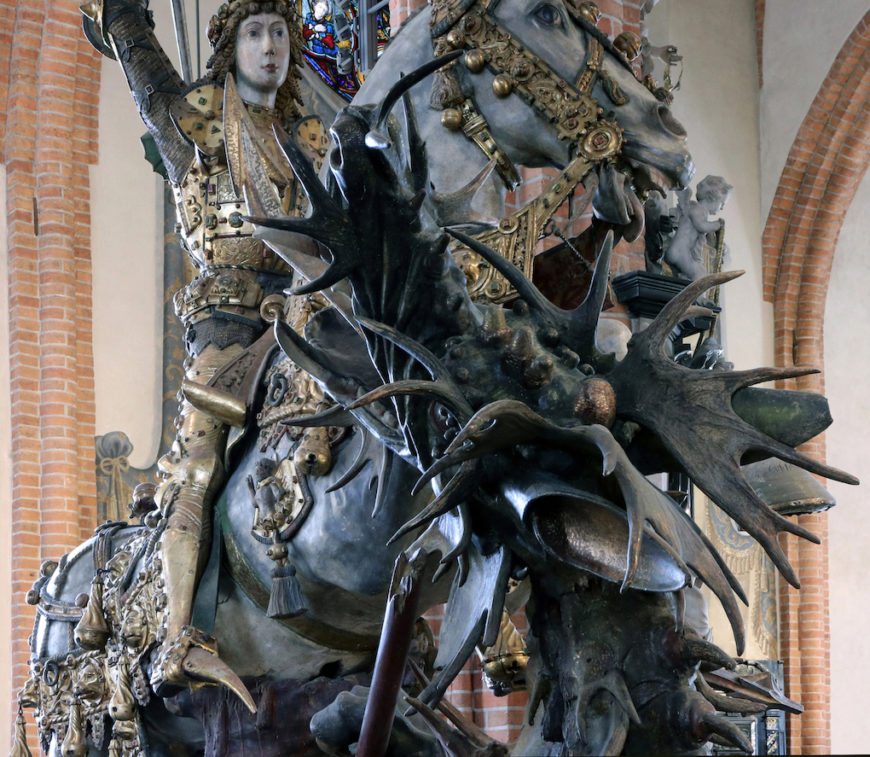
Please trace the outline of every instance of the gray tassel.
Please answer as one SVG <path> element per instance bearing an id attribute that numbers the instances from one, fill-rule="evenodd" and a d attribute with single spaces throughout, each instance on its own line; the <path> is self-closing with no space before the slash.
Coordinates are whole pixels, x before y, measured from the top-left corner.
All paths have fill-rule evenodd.
<path id="1" fill-rule="evenodd" d="M 305 613 L 308 609 L 298 580 L 296 576 L 296 567 L 288 563 L 283 565 L 276 565 L 272 572 L 272 584 L 267 612 L 268 616 L 274 618 L 293 618 Z"/>

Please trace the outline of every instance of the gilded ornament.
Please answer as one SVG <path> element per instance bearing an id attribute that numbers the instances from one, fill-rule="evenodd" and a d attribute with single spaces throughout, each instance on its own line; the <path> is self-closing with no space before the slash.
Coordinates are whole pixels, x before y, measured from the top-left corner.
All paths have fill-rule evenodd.
<path id="1" fill-rule="evenodd" d="M 486 64 L 486 58 L 483 52 L 478 49 L 473 49 L 466 52 L 463 58 L 465 66 L 473 73 L 480 73 L 484 68 Z"/>
<path id="2" fill-rule="evenodd" d="M 513 89 L 513 83 L 510 77 L 505 74 L 498 74 L 494 79 L 492 83 L 492 91 L 497 97 L 504 98 L 510 95 Z"/>
<path id="3" fill-rule="evenodd" d="M 458 131 L 462 126 L 462 115 L 458 109 L 452 108 L 446 108 L 441 115 L 441 125 L 452 131 Z"/>
<path id="4" fill-rule="evenodd" d="M 462 31 L 454 28 L 447 35 L 447 43 L 454 49 L 460 49 L 465 46 L 466 38 Z"/>
<path id="5" fill-rule="evenodd" d="M 600 20 L 601 14 L 600 10 L 596 3 L 587 0 L 579 3 L 578 12 L 586 21 L 593 25 L 597 25 L 598 21 Z M 574 5 L 574 1 L 570 4 Z"/>
<path id="6" fill-rule="evenodd" d="M 633 61 L 637 57 L 640 52 L 641 44 L 641 39 L 636 33 L 629 31 L 624 31 L 617 36 L 614 41 L 614 47 L 622 53 L 629 61 Z"/>
<path id="7" fill-rule="evenodd" d="M 262 318 L 266 321 L 271 323 L 283 317 L 285 306 L 285 296 L 274 294 L 264 298 L 260 306 L 260 313 Z"/>
<path id="8" fill-rule="evenodd" d="M 599 161 L 613 157 L 618 153 L 622 146 L 623 141 L 622 130 L 613 122 L 600 121 L 587 131 L 580 145 L 580 151 L 588 160 Z"/>
<path id="9" fill-rule="evenodd" d="M 81 709 L 77 703 L 72 703 L 69 709 L 69 718 L 67 732 L 62 742 L 60 749 L 60 753 L 66 757 L 86 757 L 88 750 L 85 734 L 85 730 L 82 722 Z"/>

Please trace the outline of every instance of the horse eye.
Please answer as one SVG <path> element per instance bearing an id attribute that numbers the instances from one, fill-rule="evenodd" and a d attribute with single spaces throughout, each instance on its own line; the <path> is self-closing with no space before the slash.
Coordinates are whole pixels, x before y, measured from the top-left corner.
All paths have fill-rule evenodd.
<path id="1" fill-rule="evenodd" d="M 561 25 L 561 16 L 556 7 L 548 3 L 543 3 L 536 8 L 533 13 L 534 17 L 540 22 L 550 26 L 556 26 Z"/>

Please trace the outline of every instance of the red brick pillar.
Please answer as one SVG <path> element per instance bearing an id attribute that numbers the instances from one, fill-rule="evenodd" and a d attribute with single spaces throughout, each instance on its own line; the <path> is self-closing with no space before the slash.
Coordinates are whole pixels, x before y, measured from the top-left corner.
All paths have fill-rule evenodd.
<path id="1" fill-rule="evenodd" d="M 765 299 L 774 305 L 775 351 L 777 366 L 803 365 L 824 366 L 824 330 L 825 302 L 834 252 L 843 220 L 870 162 L 870 11 L 856 27 L 836 57 L 797 134 L 779 183 L 763 235 L 763 270 Z M 781 583 L 780 600 L 781 628 L 781 655 L 784 661 L 787 695 L 802 702 L 806 710 L 803 716 L 790 718 L 789 753 L 818 754 L 830 753 L 830 665 L 829 644 L 827 515 L 802 516 L 799 521 L 823 539 L 820 546 L 784 536 L 788 557 L 796 569 L 803 588 L 798 592 Z M 823 392 L 824 382 L 820 376 L 807 376 L 793 383 L 794 388 Z M 824 440 L 813 440 L 806 450 L 821 460 L 825 455 Z"/>
<path id="2" fill-rule="evenodd" d="M 2 125 L 2 155 L 7 171 L 8 273 L 12 446 L 12 633 L 13 637 L 11 690 L 17 691 L 27 675 L 27 638 L 33 623 L 33 609 L 25 604 L 24 596 L 36 577 L 42 560 L 59 558 L 92 531 L 95 521 L 93 364 L 91 334 L 91 275 L 88 165 L 96 160 L 96 116 L 100 63 L 83 38 L 77 5 L 69 1 L 47 0 L 43 2 L 4 2 L 0 7 L 0 48 L 9 78 L 0 82 L 5 121 Z"/>

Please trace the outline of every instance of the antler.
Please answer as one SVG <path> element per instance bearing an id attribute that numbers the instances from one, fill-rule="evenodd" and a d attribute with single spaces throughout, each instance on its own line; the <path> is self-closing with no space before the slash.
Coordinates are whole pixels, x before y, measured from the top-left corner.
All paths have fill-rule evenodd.
<path id="1" fill-rule="evenodd" d="M 742 474 L 739 463 L 746 452 L 755 451 L 787 461 L 813 472 L 846 483 L 857 484 L 853 476 L 813 460 L 762 432 L 739 416 L 733 409 L 732 396 L 741 389 L 760 382 L 805 375 L 815 370 L 807 368 L 767 368 L 737 372 L 692 370 L 677 364 L 664 353 L 664 341 L 702 292 L 736 278 L 742 272 L 731 272 L 704 277 L 688 286 L 664 308 L 646 330 L 632 337 L 626 358 L 607 376 L 615 391 L 618 415 L 636 421 L 656 433 L 699 488 L 760 543 L 788 582 L 799 588 L 798 579 L 777 541 L 777 533 L 789 532 L 818 543 L 811 532 L 777 514 L 764 503 Z"/>
<path id="2" fill-rule="evenodd" d="M 551 303 L 525 275 L 510 261 L 486 245 L 454 228 L 446 228 L 447 232 L 483 258 L 505 277 L 527 303 L 532 311 L 548 326 L 555 329 L 563 342 L 586 360 L 592 359 L 596 329 L 607 290 L 608 274 L 613 246 L 613 231 L 607 234 L 598 255 L 587 295 L 583 302 L 574 310 L 566 311 Z"/>

